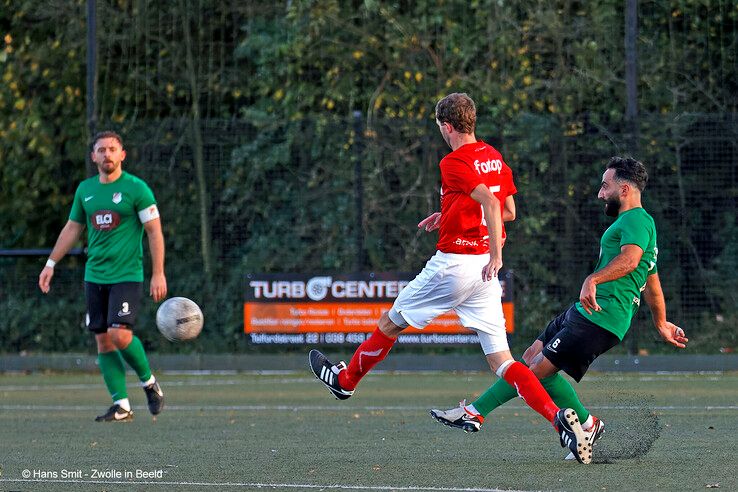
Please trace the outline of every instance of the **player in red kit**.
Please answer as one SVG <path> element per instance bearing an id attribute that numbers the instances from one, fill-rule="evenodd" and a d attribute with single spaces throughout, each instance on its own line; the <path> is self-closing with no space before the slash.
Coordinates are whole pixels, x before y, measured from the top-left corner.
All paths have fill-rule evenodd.
<path id="1" fill-rule="evenodd" d="M 467 94 L 453 93 L 440 100 L 435 107 L 436 119 L 441 135 L 453 151 L 440 161 L 441 179 L 441 213 L 428 218 L 426 229 L 439 228 L 438 250 L 415 279 L 401 291 L 390 310 L 381 316 L 376 330 L 357 348 L 348 365 L 342 361 L 335 365 L 317 350 L 311 350 L 308 361 L 314 374 L 339 401 L 349 398 L 362 378 L 378 363 L 385 358 L 401 332 L 410 326 L 421 330 L 438 316 L 453 309 L 464 326 L 476 332 L 491 369 L 515 388 L 527 404 L 553 424 L 559 436 L 562 447 L 568 447 L 581 463 L 591 462 L 592 445 L 582 429 L 574 410 L 557 408 L 534 374 L 523 364 L 514 360 L 509 351 L 501 300 L 502 292 L 497 275 L 502 265 L 503 219 L 503 203 L 516 192 L 511 172 L 498 151 L 475 137 L 476 107 Z"/>

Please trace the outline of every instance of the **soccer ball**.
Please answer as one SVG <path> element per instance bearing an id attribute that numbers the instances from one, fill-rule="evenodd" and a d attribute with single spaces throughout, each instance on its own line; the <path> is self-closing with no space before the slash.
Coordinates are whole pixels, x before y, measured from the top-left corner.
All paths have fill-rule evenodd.
<path id="1" fill-rule="evenodd" d="M 180 297 L 172 297 L 163 302 L 157 310 L 156 319 L 157 327 L 164 337 L 171 341 L 184 341 L 196 338 L 202 330 L 204 318 L 201 310 L 197 304 L 188 298 Z"/>

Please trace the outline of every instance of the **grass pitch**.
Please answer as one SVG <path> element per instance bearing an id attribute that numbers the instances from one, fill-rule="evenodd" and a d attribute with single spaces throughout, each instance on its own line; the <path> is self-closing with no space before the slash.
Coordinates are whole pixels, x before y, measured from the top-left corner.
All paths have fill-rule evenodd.
<path id="1" fill-rule="evenodd" d="M 439 425 L 428 416 L 429 407 L 453 407 L 460 398 L 474 398 L 494 379 L 492 375 L 475 373 L 402 373 L 369 375 L 351 400 L 336 402 L 307 369 L 300 373 L 272 374 L 159 375 L 168 406 L 155 421 L 146 411 L 143 391 L 132 383 L 129 390 L 136 417 L 131 423 L 95 423 L 92 419 L 110 404 L 99 375 L 71 374 L 0 375 L 0 490 L 303 490 L 432 490 L 439 491 L 526 490 L 701 490 L 714 487 L 737 491 L 736 460 L 738 453 L 738 374 L 590 374 L 577 388 L 584 402 L 607 423 L 605 436 L 595 448 L 594 463 L 587 466 L 561 460 L 565 454 L 549 424 L 517 400 L 491 413 L 480 432 L 471 435 Z"/>

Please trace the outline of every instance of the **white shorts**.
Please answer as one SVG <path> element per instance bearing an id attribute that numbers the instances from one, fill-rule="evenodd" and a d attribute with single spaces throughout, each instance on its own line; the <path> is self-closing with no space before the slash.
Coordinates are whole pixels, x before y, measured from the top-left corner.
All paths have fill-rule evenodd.
<path id="1" fill-rule="evenodd" d="M 433 319 L 451 310 L 455 311 L 463 326 L 477 332 L 485 354 L 493 353 L 509 349 L 501 300 L 502 290 L 498 280 L 482 282 L 482 269 L 489 261 L 489 255 L 466 255 L 445 253 L 438 251 L 426 264 L 424 268 L 400 293 L 392 306 L 412 327 L 421 329 L 431 323 Z"/>

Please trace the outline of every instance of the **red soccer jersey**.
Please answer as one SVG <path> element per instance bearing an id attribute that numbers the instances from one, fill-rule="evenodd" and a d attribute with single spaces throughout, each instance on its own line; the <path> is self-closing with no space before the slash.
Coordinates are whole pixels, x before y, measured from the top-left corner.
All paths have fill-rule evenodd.
<path id="1" fill-rule="evenodd" d="M 506 197 L 517 193 L 511 170 L 505 163 L 501 155 L 496 149 L 481 141 L 464 145 L 446 156 L 440 161 L 441 177 L 441 219 L 437 249 L 445 253 L 468 254 L 484 254 L 489 252 L 488 229 L 484 222 L 481 204 L 470 197 L 470 193 L 480 184 L 487 186 L 499 200 L 503 211 Z M 506 231 L 503 224 L 503 239 Z"/>

